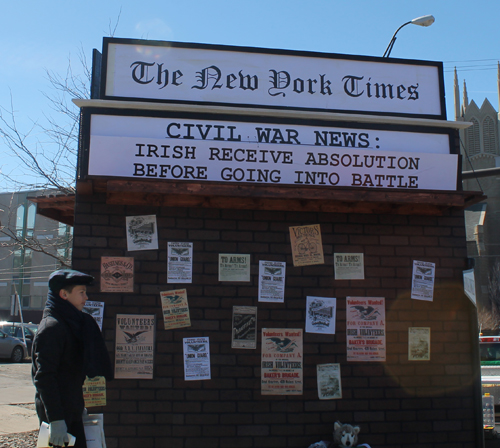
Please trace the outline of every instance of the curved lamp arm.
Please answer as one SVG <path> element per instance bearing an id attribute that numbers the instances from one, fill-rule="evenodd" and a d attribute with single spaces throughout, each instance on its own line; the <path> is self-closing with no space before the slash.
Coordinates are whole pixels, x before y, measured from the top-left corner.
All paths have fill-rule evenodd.
<path id="1" fill-rule="evenodd" d="M 425 15 L 427 16 L 422 16 L 411 20 L 405 23 L 399 27 L 393 35 L 391 40 L 382 57 L 389 57 L 395 42 L 397 38 L 396 37 L 397 33 L 405 26 L 409 24 L 413 24 L 421 26 L 426 27 L 430 26 L 435 20 L 434 16 L 430 15 Z"/>

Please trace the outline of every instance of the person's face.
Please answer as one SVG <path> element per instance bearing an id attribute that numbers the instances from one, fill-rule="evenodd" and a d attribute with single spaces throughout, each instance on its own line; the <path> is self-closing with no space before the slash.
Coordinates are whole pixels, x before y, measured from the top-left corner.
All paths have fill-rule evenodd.
<path id="1" fill-rule="evenodd" d="M 66 291 L 68 290 L 62 289 L 60 290 L 60 294 L 61 298 L 68 301 L 80 311 L 82 311 L 88 298 L 86 292 L 86 285 L 78 285 L 73 288 L 71 292 Z"/>

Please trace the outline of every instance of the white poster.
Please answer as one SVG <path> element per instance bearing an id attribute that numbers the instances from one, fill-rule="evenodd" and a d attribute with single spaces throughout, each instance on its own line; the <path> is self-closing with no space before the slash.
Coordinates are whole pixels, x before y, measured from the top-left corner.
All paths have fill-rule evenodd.
<path id="1" fill-rule="evenodd" d="M 104 312 L 104 302 L 92 301 L 87 301 L 82 311 L 92 316 L 98 325 L 102 332 L 102 323 Z"/>
<path id="2" fill-rule="evenodd" d="M 167 283 L 192 283 L 192 274 L 193 252 L 193 243 L 189 242 L 168 242 L 167 255 Z"/>
<path id="3" fill-rule="evenodd" d="M 339 363 L 332 363 L 328 364 L 321 364 L 317 365 L 317 376 L 318 396 L 320 400 L 337 399 L 342 398 L 341 373 Z"/>
<path id="4" fill-rule="evenodd" d="M 435 277 L 435 263 L 422 261 L 413 260 L 412 284 L 411 297 L 413 299 L 429 301 L 433 301 L 433 297 Z"/>
<path id="5" fill-rule="evenodd" d="M 210 356 L 209 337 L 196 337 L 194 338 L 184 338 L 183 341 L 184 369 L 184 381 L 201 380 L 207 380 L 211 379 Z"/>
<path id="6" fill-rule="evenodd" d="M 270 261 L 259 260 L 259 289 L 258 302 L 270 302 L 283 303 L 284 301 L 285 285 L 286 262 Z"/>
<path id="7" fill-rule="evenodd" d="M 231 282 L 229 281 L 238 282 L 250 282 L 250 254 L 219 254 L 219 281 Z"/>
<path id="8" fill-rule="evenodd" d="M 335 334 L 336 308 L 336 298 L 329 298 L 308 296 L 306 302 L 306 316 L 305 331 L 310 333 Z"/>
<path id="9" fill-rule="evenodd" d="M 127 251 L 148 250 L 153 250 L 158 249 L 158 232 L 156 220 L 156 215 L 146 215 L 144 216 L 136 216 L 126 217 L 127 245 Z"/>
<path id="10" fill-rule="evenodd" d="M 449 135 L 445 134 L 422 134 L 398 131 L 359 130 L 315 127 L 272 125 L 261 123 L 192 120 L 188 122 L 166 118 L 92 115 L 88 172 L 89 176 L 121 177 L 139 179 L 176 180 L 199 182 L 225 182 L 257 184 L 329 187 L 341 186 L 416 190 L 424 189 L 456 191 L 458 156 L 450 153 Z M 248 134 L 256 137 L 247 143 Z"/>
<path id="11" fill-rule="evenodd" d="M 334 253 L 334 265 L 335 279 L 340 279 L 344 280 L 351 279 L 364 279 L 364 258 L 363 253 Z"/>
<path id="12" fill-rule="evenodd" d="M 442 91 L 442 64 L 435 62 L 413 61 L 397 62 L 393 59 L 305 52 L 224 46 L 215 46 L 174 42 L 158 42 L 105 38 L 103 48 L 106 71 L 103 75 L 105 82 L 104 95 L 109 98 L 124 98 L 151 99 L 170 102 L 181 101 L 222 104 L 251 105 L 307 109 L 427 115 L 445 119 L 441 105 Z"/>
<path id="13" fill-rule="evenodd" d="M 385 298 L 369 297 L 346 297 L 346 324 L 347 346 L 347 361 L 366 361 L 381 362 L 386 360 L 385 305 Z"/>

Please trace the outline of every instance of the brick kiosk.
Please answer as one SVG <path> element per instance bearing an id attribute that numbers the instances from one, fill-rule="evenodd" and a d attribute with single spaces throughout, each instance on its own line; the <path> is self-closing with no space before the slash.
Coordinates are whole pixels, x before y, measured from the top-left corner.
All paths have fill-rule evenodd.
<path id="1" fill-rule="evenodd" d="M 151 447 L 306 447 L 315 441 L 331 439 L 334 421 L 361 425 L 360 442 L 376 447 L 478 447 L 483 445 L 476 311 L 463 291 L 462 271 L 466 268 L 466 247 L 463 208 L 483 198 L 479 193 L 461 191 L 457 172 L 454 187 L 416 188 L 397 186 L 342 186 L 234 181 L 220 182 L 204 177 L 199 164 L 199 179 L 167 176 L 167 168 L 147 168 L 142 150 L 151 144 L 151 160 L 163 144 L 144 139 L 139 132 L 155 132 L 149 123 L 169 124 L 173 140 L 181 138 L 198 150 L 203 143 L 179 132 L 185 127 L 208 137 L 209 123 L 231 123 L 224 129 L 243 129 L 249 122 L 289 131 L 287 148 L 294 145 L 293 137 L 302 136 L 302 126 L 315 127 L 320 137 L 334 128 L 351 135 L 361 128 L 370 133 L 386 131 L 419 138 L 424 134 L 449 141 L 449 155 L 458 154 L 457 129 L 464 124 L 428 117 L 402 117 L 389 113 L 368 115 L 303 110 L 230 107 L 142 101 L 111 98 L 76 101 L 82 110 L 81 133 L 75 214 L 73 267 L 99 277 L 102 256 L 125 256 L 135 258 L 134 293 L 101 293 L 98 285 L 90 289 L 91 298 L 105 303 L 103 330 L 110 352 L 114 354 L 116 315 L 121 314 L 156 315 L 153 379 L 116 379 L 107 386 L 107 406 L 90 410 L 104 413 L 106 440 L 108 448 Z M 262 395 L 261 390 L 261 328 L 305 328 L 306 296 L 337 298 L 336 331 L 334 335 L 303 333 L 303 393 L 299 395 Z M 385 297 L 387 356 L 384 362 L 353 362 L 346 359 L 346 297 Z M 320 224 L 325 264 L 297 267 L 293 265 L 289 227 Z M 184 381 L 183 338 L 209 337 L 211 380 Z M 258 302 L 258 266 L 260 260 L 286 262 L 285 303 Z M 231 349 L 233 307 L 238 305 L 258 307 L 257 349 Z M 187 288 L 191 326 L 169 330 L 163 328 L 160 291 Z M 126 216 L 156 215 L 159 250 L 127 250 Z M 190 284 L 167 283 L 167 242 L 193 242 L 193 276 Z M 251 254 L 250 282 L 223 282 L 218 280 L 218 258 L 220 253 Z M 431 261 L 436 265 L 433 301 L 410 299 L 413 260 Z M 340 363 L 343 398 L 319 401 L 316 374 L 317 364 Z M 364 280 L 335 280 L 333 265 L 334 253 L 364 253 Z M 408 328 L 431 327 L 430 361 L 408 361 Z M 128 138 L 133 142 L 135 176 L 112 170 L 123 161 L 106 155 L 108 151 L 126 151 Z M 206 148 L 220 146 L 220 134 L 214 134 Z M 112 127 L 125 135 L 123 140 L 105 134 Z M 228 147 L 237 134 L 229 134 L 222 146 Z M 401 156 L 399 164 L 412 163 L 411 156 Z M 448 178 L 447 165 L 442 165 L 442 178 Z M 234 174 L 242 165 L 231 165 Z"/>

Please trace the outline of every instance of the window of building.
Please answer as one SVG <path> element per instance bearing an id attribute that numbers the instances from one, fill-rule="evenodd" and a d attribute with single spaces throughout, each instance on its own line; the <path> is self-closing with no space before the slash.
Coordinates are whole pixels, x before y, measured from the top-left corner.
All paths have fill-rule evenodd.
<path id="1" fill-rule="evenodd" d="M 479 122 L 474 117 L 469 120 L 473 125 L 466 129 L 465 133 L 466 139 L 466 146 L 470 157 L 480 153 L 480 133 Z"/>
<path id="2" fill-rule="evenodd" d="M 29 308 L 30 306 L 30 298 L 32 298 L 28 295 L 23 295 L 22 298 L 22 307 L 25 308 Z"/>
<path id="3" fill-rule="evenodd" d="M 16 216 L 16 230 L 17 236 L 22 237 L 23 233 L 24 225 L 24 217 L 25 209 L 24 205 L 19 205 L 17 209 Z"/>
<path id="4" fill-rule="evenodd" d="M 483 132 L 484 152 L 488 154 L 498 154 L 498 149 L 496 141 L 496 136 L 494 120 L 489 116 L 484 119 L 483 124 Z"/>

